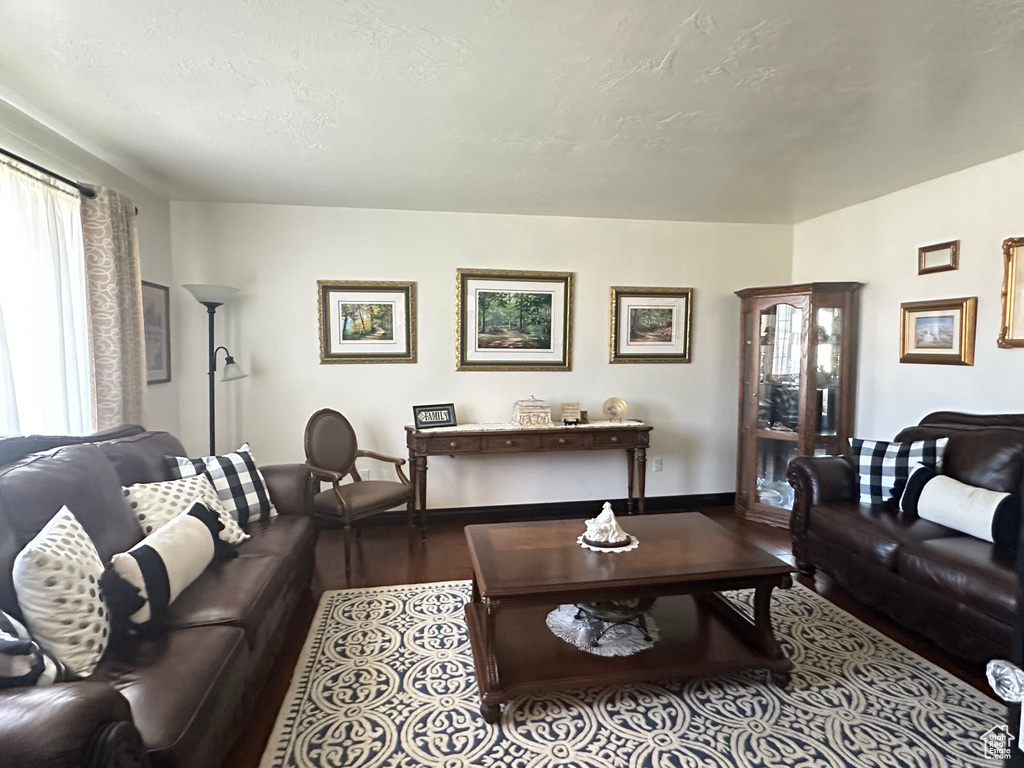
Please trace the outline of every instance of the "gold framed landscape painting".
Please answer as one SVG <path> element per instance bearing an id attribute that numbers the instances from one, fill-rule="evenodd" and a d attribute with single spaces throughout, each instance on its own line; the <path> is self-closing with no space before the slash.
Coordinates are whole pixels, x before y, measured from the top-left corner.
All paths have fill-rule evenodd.
<path id="1" fill-rule="evenodd" d="M 970 365 L 974 364 L 977 297 L 902 303 L 901 308 L 900 339 L 900 363 Z"/>
<path id="2" fill-rule="evenodd" d="M 693 288 L 635 287 L 613 286 L 611 295 L 610 363 L 690 363 Z"/>
<path id="3" fill-rule="evenodd" d="M 416 284 L 411 282 L 365 281 L 330 281 L 322 280 L 317 282 L 318 308 L 321 364 L 336 363 L 416 363 Z"/>
<path id="4" fill-rule="evenodd" d="M 490 371 L 571 370 L 573 274 L 557 272 L 458 269 L 456 285 L 457 315 L 456 340 L 456 369 Z"/>

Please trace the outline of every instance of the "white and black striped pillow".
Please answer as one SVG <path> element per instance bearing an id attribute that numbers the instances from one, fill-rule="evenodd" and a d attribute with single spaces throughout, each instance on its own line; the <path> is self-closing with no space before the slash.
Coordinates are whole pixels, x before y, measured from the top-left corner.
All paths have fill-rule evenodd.
<path id="1" fill-rule="evenodd" d="M 23 625 L 7 613 L 0 611 L 0 689 L 5 688 L 23 686 L 46 685 L 67 680 L 70 676 L 66 668 L 59 660 L 47 653 L 32 639 Z"/>
<path id="2" fill-rule="evenodd" d="M 257 468 L 248 444 L 243 444 L 238 451 L 223 455 L 192 459 L 184 457 L 166 457 L 170 469 L 176 478 L 185 478 L 204 473 L 213 485 L 226 509 L 244 529 L 251 521 L 268 519 L 278 514 L 271 502 L 265 480 Z"/>
<path id="3" fill-rule="evenodd" d="M 224 527 L 216 514 L 202 503 L 201 499 L 195 499 L 190 508 L 144 539 L 127 552 L 115 555 L 101 582 L 108 603 L 120 628 L 125 619 L 135 627 L 158 626 L 165 615 L 168 607 L 206 568 L 215 559 L 235 556 L 234 548 L 219 537 L 219 533 Z"/>
<path id="4" fill-rule="evenodd" d="M 851 442 L 851 451 L 858 467 L 860 502 L 871 504 L 880 504 L 901 497 L 912 468 L 919 462 L 940 471 L 942 464 L 942 457 L 948 438 L 910 442 L 891 442 L 863 440 L 854 438 Z"/>

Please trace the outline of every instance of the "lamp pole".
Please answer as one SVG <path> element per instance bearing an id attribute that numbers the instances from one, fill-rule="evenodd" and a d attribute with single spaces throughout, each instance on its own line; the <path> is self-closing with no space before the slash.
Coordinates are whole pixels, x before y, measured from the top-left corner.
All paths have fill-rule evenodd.
<path id="1" fill-rule="evenodd" d="M 211 456 L 216 455 L 215 442 L 215 387 L 216 353 L 214 330 L 216 308 L 222 304 L 215 302 L 202 302 L 207 309 L 208 315 L 208 347 L 209 351 L 208 362 L 209 404 L 209 451 Z"/>

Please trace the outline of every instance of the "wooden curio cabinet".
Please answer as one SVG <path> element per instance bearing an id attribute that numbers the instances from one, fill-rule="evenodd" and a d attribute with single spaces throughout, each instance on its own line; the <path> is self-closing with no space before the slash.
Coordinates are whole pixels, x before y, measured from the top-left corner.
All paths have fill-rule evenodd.
<path id="1" fill-rule="evenodd" d="M 847 449 L 854 418 L 857 333 L 857 292 L 862 284 L 832 282 L 746 289 L 736 292 L 741 299 L 741 343 L 736 510 L 745 519 L 788 528 L 794 493 L 785 476 L 790 460 L 797 456 L 841 454 Z"/>

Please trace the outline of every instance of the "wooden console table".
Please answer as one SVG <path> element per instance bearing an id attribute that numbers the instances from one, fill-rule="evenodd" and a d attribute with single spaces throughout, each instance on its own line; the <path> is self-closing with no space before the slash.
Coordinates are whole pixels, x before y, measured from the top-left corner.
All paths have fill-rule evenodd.
<path id="1" fill-rule="evenodd" d="M 427 486 L 427 457 L 433 455 L 470 455 L 599 450 L 625 450 L 628 470 L 628 513 L 632 515 L 634 504 L 634 483 L 637 491 L 636 500 L 639 513 L 644 513 L 646 461 L 646 451 L 652 426 L 636 421 L 601 421 L 573 426 L 558 426 L 525 428 L 499 424 L 475 424 L 419 430 L 412 426 L 406 426 L 411 478 L 416 491 L 416 509 L 426 510 Z"/>

